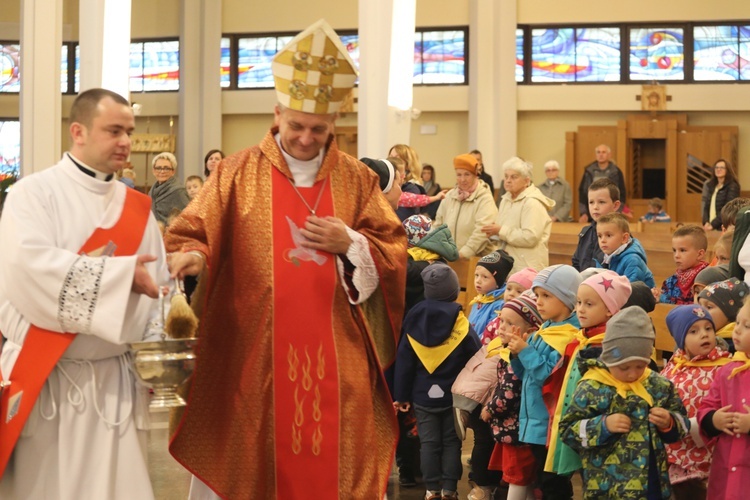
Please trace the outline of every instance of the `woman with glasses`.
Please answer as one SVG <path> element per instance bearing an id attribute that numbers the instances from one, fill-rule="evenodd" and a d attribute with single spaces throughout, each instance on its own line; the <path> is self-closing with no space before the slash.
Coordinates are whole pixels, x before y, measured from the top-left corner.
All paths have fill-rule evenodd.
<path id="1" fill-rule="evenodd" d="M 728 162 L 724 159 L 720 159 L 715 162 L 711 178 L 704 182 L 702 194 L 702 220 L 705 231 L 717 230 L 721 230 L 722 226 L 721 215 L 721 211 L 725 204 L 736 198 L 740 195 L 740 186 L 737 180 L 736 175 Z"/>
<path id="2" fill-rule="evenodd" d="M 180 212 L 185 208 L 190 200 L 186 190 L 175 175 L 177 168 L 177 161 L 174 155 L 168 152 L 162 152 L 154 157 L 152 164 L 152 169 L 157 182 L 150 188 L 149 195 L 152 200 L 152 211 L 159 222 L 166 224 L 170 215 L 173 211 Z"/>

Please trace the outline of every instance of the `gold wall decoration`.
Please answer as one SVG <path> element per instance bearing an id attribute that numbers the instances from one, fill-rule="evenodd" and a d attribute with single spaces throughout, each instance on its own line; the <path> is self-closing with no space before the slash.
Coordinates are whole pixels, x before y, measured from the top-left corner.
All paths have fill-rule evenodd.
<path id="1" fill-rule="evenodd" d="M 642 85 L 642 92 L 640 98 L 643 111 L 665 111 L 667 108 L 667 100 L 670 100 L 666 94 L 666 86 L 660 85 Z"/>
<path id="2" fill-rule="evenodd" d="M 145 133 L 141 134 L 135 133 L 131 135 L 132 143 L 131 152 L 142 153 L 157 153 L 166 152 L 175 153 L 175 136 L 171 134 L 157 134 Z"/>

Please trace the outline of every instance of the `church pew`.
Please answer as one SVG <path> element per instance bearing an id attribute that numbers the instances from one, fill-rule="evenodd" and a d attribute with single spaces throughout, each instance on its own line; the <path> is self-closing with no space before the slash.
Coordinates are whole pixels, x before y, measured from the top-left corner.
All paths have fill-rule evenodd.
<path id="1" fill-rule="evenodd" d="M 657 286 L 660 286 L 663 280 L 675 273 L 671 244 L 672 232 L 668 231 L 641 232 L 633 231 L 631 235 L 639 240 L 646 252 L 649 267 L 654 275 Z M 553 223 L 549 243 L 550 265 L 559 264 L 571 264 L 571 259 L 578 243 L 578 233 L 583 225 L 576 223 Z M 713 253 L 713 247 L 720 236 L 719 232 L 713 231 L 708 234 L 708 250 L 706 259 L 711 260 Z"/>
<path id="2" fill-rule="evenodd" d="M 676 306 L 668 304 L 657 304 L 655 310 L 649 314 L 654 324 L 656 338 L 655 347 L 660 356 L 662 351 L 672 352 L 676 349 L 676 345 L 666 325 L 666 315 Z"/>
<path id="3" fill-rule="evenodd" d="M 474 284 L 474 273 L 476 265 L 480 258 L 475 256 L 470 259 L 464 259 L 460 258 L 456 261 L 447 263 L 457 273 L 460 289 L 459 295 L 456 301 L 461 304 L 467 316 L 470 309 L 469 303 L 477 294 Z"/>

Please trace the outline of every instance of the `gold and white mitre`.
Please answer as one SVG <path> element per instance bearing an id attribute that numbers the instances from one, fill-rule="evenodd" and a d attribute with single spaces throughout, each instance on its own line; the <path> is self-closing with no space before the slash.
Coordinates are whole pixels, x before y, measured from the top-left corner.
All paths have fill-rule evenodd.
<path id="1" fill-rule="evenodd" d="M 325 20 L 321 19 L 293 38 L 273 59 L 272 66 L 278 102 L 291 109 L 314 114 L 330 114 L 338 111 L 342 103 L 354 85 L 358 75 L 353 61 L 336 33 Z"/>

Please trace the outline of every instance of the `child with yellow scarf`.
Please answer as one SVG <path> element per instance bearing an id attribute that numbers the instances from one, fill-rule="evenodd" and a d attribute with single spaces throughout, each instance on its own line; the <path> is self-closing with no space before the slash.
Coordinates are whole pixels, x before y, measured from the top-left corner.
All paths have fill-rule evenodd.
<path id="1" fill-rule="evenodd" d="M 666 318 L 667 326 L 676 343 L 678 348 L 663 369 L 662 374 L 674 384 L 687 410 L 691 423 L 690 435 L 679 442 L 666 445 L 670 464 L 669 475 L 676 500 L 699 498 L 706 498 L 706 480 L 709 474 L 713 445 L 707 445 L 700 435 L 696 417 L 702 400 L 708 393 L 715 375 L 720 367 L 730 362 L 730 354 L 718 346 L 715 325 L 709 310 L 698 305 L 684 305 L 671 309 Z"/>
<path id="2" fill-rule="evenodd" d="M 585 359 L 595 359 L 601 354 L 607 321 L 623 307 L 631 295 L 631 284 L 627 278 L 607 269 L 584 280 L 578 288 L 576 310 L 581 328 L 576 334 L 575 338 L 566 348 L 564 357 L 569 359 L 559 396 L 553 412 L 549 435 L 550 439 L 548 456 L 545 466 L 545 471 L 565 475 L 569 475 L 581 468 L 581 461 L 577 453 L 559 440 L 559 424 L 562 415 L 569 405 L 577 385 L 581 378 L 580 362 L 585 363 Z"/>
<path id="3" fill-rule="evenodd" d="M 720 498 L 728 500 L 746 498 L 746 490 L 750 476 L 747 457 L 750 450 L 750 407 L 747 402 L 750 398 L 750 341 L 750 301 L 746 298 L 742 307 L 737 316 L 737 322 L 732 338 L 736 351 L 730 363 L 719 369 L 715 376 L 708 394 L 703 400 L 698 411 L 698 420 L 702 432 L 715 443 L 708 481 L 707 498 Z"/>
<path id="4" fill-rule="evenodd" d="M 603 498 L 615 499 L 632 498 L 670 498 L 671 492 L 665 443 L 675 443 L 687 435 L 690 425 L 685 408 L 672 383 L 662 376 L 648 368 L 655 338 L 651 320 L 642 308 L 633 306 L 622 309 L 609 320 L 602 345 L 602 354 L 598 360 L 588 360 L 583 368 L 587 368 L 560 423 L 561 438 L 569 446 L 578 452 L 582 460 L 584 499 Z"/>

